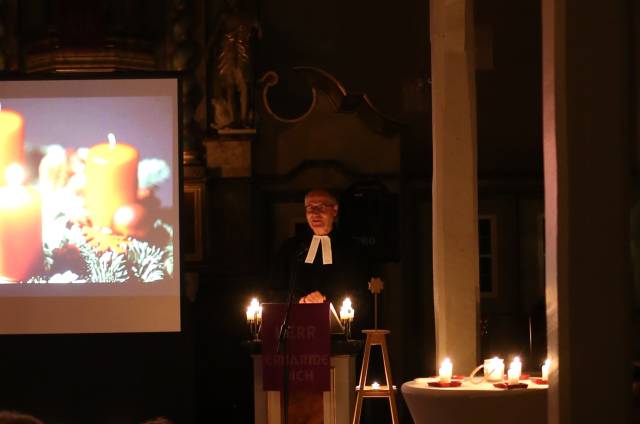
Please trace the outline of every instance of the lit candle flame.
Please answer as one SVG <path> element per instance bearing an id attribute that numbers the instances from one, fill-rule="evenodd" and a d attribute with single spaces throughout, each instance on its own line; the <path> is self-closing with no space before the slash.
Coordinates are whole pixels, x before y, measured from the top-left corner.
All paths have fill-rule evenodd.
<path id="1" fill-rule="evenodd" d="M 354 316 L 354 310 L 352 307 L 352 303 L 349 297 L 345 298 L 342 304 L 340 311 L 340 319 L 345 320 L 353 320 Z"/>
<path id="2" fill-rule="evenodd" d="M 542 367 L 542 380 L 548 380 L 551 362 L 551 359 L 547 358 L 544 363 Z"/>
<path id="3" fill-rule="evenodd" d="M 445 357 L 438 371 L 439 375 L 439 379 L 441 383 L 449 383 L 451 382 L 452 374 L 452 363 L 448 357 Z"/>
<path id="4" fill-rule="evenodd" d="M 380 384 L 376 382 L 373 382 L 371 386 L 372 389 L 377 390 L 380 388 Z"/>
<path id="5" fill-rule="evenodd" d="M 112 148 L 114 148 L 116 144 L 116 138 L 114 134 L 113 133 L 109 133 L 107 137 L 109 142 L 109 146 Z"/>
<path id="6" fill-rule="evenodd" d="M 254 320 L 259 321 L 261 320 L 262 316 L 262 307 L 259 303 L 259 301 L 255 298 L 253 298 L 250 303 L 250 304 L 247 308 L 246 315 L 247 319 L 249 322 L 253 322 Z"/>
<path id="7" fill-rule="evenodd" d="M 16 163 L 13 163 L 7 167 L 5 171 L 5 177 L 7 185 L 15 187 L 21 185 L 24 181 L 26 176 L 25 171 L 23 167 Z"/>
<path id="8" fill-rule="evenodd" d="M 522 368 L 522 364 L 519 357 L 517 355 L 511 363 L 507 372 L 508 382 L 510 384 L 518 384 L 521 376 Z"/>

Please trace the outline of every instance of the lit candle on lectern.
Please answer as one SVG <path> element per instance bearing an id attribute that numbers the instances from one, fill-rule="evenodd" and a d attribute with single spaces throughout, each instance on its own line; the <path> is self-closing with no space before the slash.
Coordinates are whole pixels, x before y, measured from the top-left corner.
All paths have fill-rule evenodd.
<path id="1" fill-rule="evenodd" d="M 246 313 L 247 323 L 254 323 L 254 321 L 258 321 L 261 317 L 262 313 L 262 308 L 259 304 L 258 300 L 254 297 L 247 308 Z"/>
<path id="2" fill-rule="evenodd" d="M 508 384 L 518 384 L 521 374 L 522 365 L 520 361 L 519 357 L 515 357 L 511 363 L 508 370 L 507 375 Z"/>
<path id="3" fill-rule="evenodd" d="M 6 186 L 0 186 L 0 281 L 5 282 L 12 282 L 23 281 L 37 274 L 42 269 L 43 261 L 42 226 L 41 201 L 39 192 L 33 187 L 26 187 L 21 184 L 25 178 L 24 168 L 15 163 L 8 166 L 5 173 Z"/>
<path id="4" fill-rule="evenodd" d="M 551 362 L 552 361 L 548 358 L 547 358 L 542 366 L 542 377 L 541 375 L 542 380 L 548 381 L 549 373 Z"/>
<path id="5" fill-rule="evenodd" d="M 441 365 L 439 369 L 439 381 L 442 383 L 449 383 L 451 382 L 452 374 L 452 364 L 449 358 L 445 358 L 441 364 Z"/>
<path id="6" fill-rule="evenodd" d="M 22 164 L 24 160 L 24 120 L 22 115 L 14 111 L 3 109 L 0 103 L 0 185 L 6 185 L 5 174 L 7 167 L 14 163 Z"/>
<path id="7" fill-rule="evenodd" d="M 345 298 L 342 304 L 340 311 L 340 319 L 343 321 L 352 321 L 354 317 L 354 309 L 352 308 L 352 304 L 350 298 L 346 297 L 348 298 Z"/>
<path id="8" fill-rule="evenodd" d="M 134 147 L 117 141 L 114 135 L 110 133 L 108 137 L 108 143 L 102 143 L 94 146 L 89 149 L 86 165 L 86 179 L 85 196 L 86 208 L 93 225 L 100 227 L 111 227 L 114 214 L 121 206 L 132 203 L 137 199 L 138 185 L 138 167 L 139 153 Z"/>

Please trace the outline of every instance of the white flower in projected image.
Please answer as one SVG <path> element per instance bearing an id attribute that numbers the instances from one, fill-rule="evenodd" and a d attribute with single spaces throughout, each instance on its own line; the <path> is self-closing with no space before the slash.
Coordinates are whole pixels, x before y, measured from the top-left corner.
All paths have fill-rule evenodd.
<path id="1" fill-rule="evenodd" d="M 164 160 L 152 158 L 154 159 L 143 159 L 138 165 L 138 173 L 139 187 L 142 189 L 146 189 L 158 186 L 169 178 L 170 174 L 170 167 Z"/>
<path id="2" fill-rule="evenodd" d="M 66 271 L 66 272 L 61 274 L 59 273 L 54 275 L 49 279 L 48 284 L 57 284 L 82 283 L 86 283 L 86 280 L 78 279 L 78 275 L 70 271 Z"/>

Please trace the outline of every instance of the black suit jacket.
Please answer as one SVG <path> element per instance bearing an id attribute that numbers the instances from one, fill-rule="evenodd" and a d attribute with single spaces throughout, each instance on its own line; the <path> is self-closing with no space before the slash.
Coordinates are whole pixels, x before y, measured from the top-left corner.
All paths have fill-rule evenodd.
<path id="1" fill-rule="evenodd" d="M 302 236 L 289 238 L 281 246 L 274 261 L 272 271 L 272 286 L 277 292 L 278 301 L 285 301 L 290 290 L 294 291 L 294 301 L 305 295 L 317 290 L 323 294 L 334 306 L 338 314 L 344 297 L 350 297 L 355 313 L 353 326 L 354 334 L 363 328 L 373 328 L 372 294 L 368 290 L 368 283 L 371 278 L 378 275 L 377 270 L 370 259 L 365 248 L 356 240 L 337 231 L 330 233 L 332 252 L 332 264 L 324 265 L 322 261 L 322 246 L 319 247 L 314 262 L 310 264 L 304 263 L 313 234 L 310 231 Z"/>

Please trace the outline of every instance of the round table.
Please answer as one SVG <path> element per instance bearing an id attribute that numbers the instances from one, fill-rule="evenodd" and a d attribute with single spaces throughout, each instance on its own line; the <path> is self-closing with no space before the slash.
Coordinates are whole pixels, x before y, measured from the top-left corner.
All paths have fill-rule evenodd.
<path id="1" fill-rule="evenodd" d="M 494 387 L 493 383 L 481 382 L 477 384 L 465 379 L 459 387 L 442 388 L 428 386 L 428 382 L 437 382 L 437 378 L 418 378 L 412 381 L 406 382 L 401 386 L 401 391 L 415 424 L 493 424 L 501 422 L 517 422 L 517 424 L 547 424 L 547 385 L 540 385 L 528 380 L 521 380 L 529 386 L 522 389 L 503 389 Z"/>

